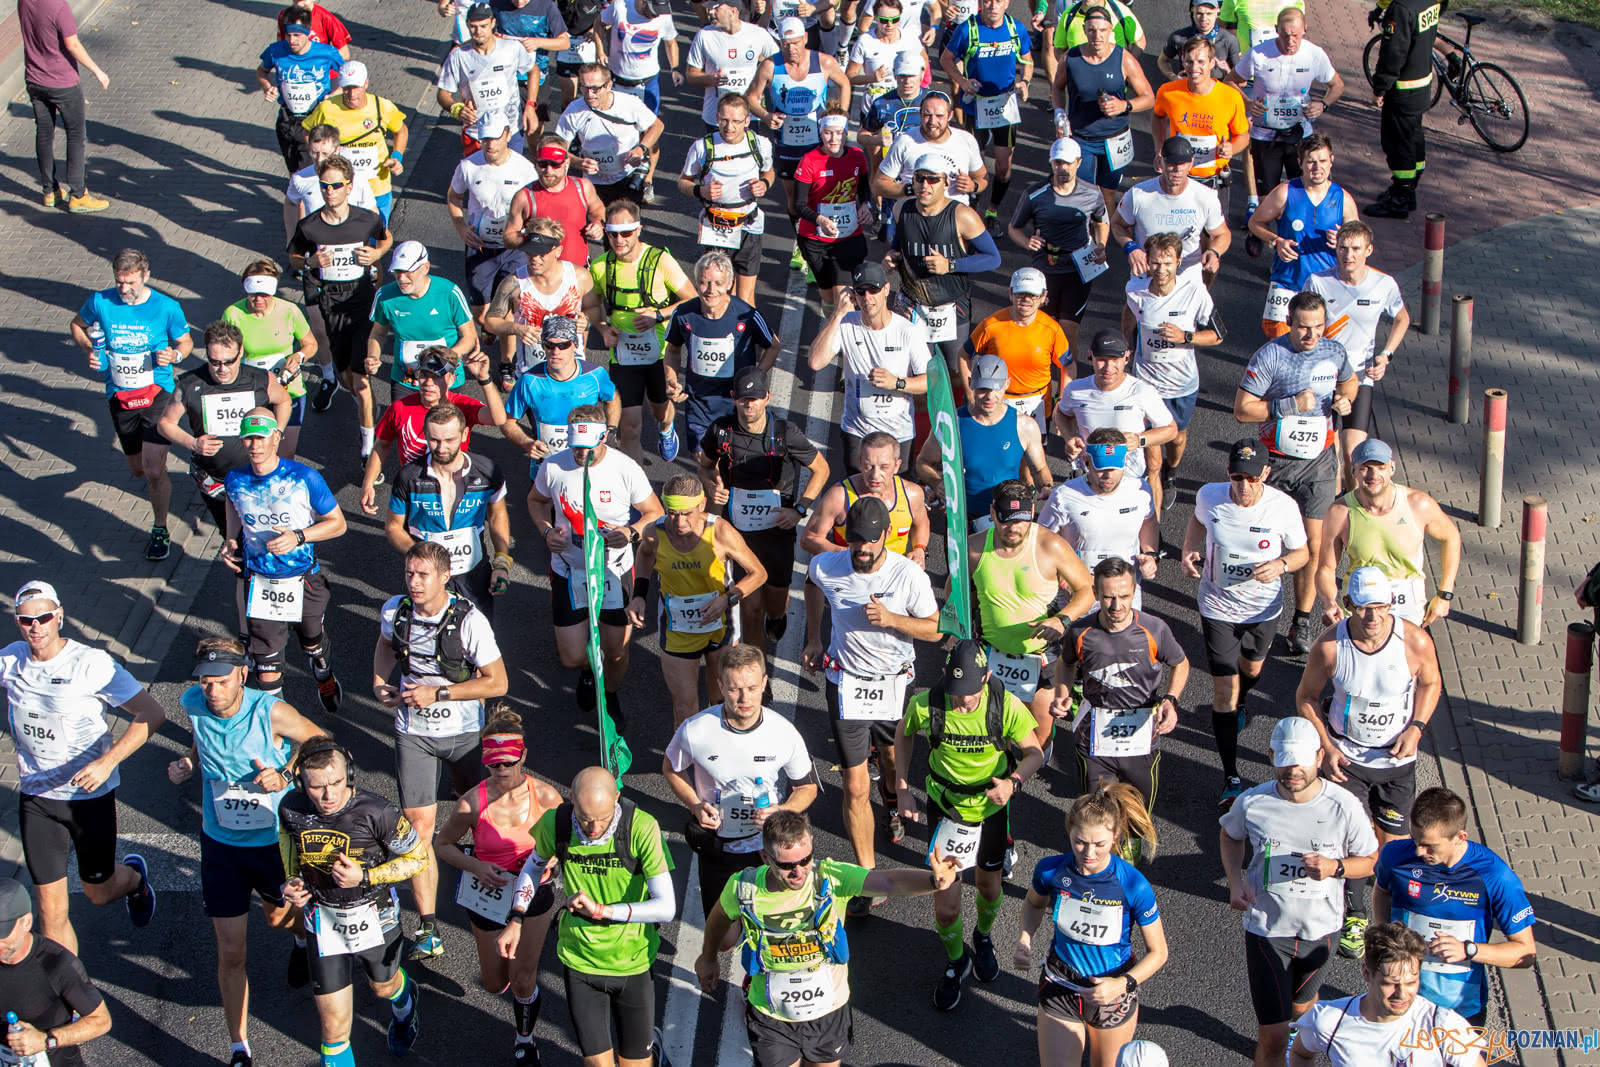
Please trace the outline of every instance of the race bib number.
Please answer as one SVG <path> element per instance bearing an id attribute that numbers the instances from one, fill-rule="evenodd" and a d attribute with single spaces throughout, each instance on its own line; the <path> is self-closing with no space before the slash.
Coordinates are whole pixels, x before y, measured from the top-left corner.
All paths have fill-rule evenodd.
<path id="1" fill-rule="evenodd" d="M 917 307 L 923 325 L 926 342 L 937 343 L 955 339 L 957 313 L 955 303 L 951 303 L 930 307 Z"/>
<path id="2" fill-rule="evenodd" d="M 579 42 L 577 48 L 570 48 L 559 51 L 556 55 L 557 62 L 565 64 L 580 65 L 597 61 L 597 44 L 592 38 L 586 38 Z"/>
<path id="3" fill-rule="evenodd" d="M 303 577 L 272 578 L 261 575 L 250 575 L 246 613 L 248 618 L 257 620 L 296 623 L 301 622 L 303 611 L 303 596 L 305 585 Z"/>
<path id="4" fill-rule="evenodd" d="M 1282 454 L 1299 459 L 1313 459 L 1322 453 L 1328 442 L 1330 420 L 1325 416 L 1318 414 L 1286 416 L 1278 419 L 1275 428 L 1274 448 Z"/>
<path id="5" fill-rule="evenodd" d="M 588 152 L 589 157 L 596 161 L 598 169 L 591 179 L 597 184 L 613 184 L 621 179 L 625 171 L 620 161 L 622 152 L 614 145 L 614 139 L 611 148 L 592 147 Z"/>
<path id="6" fill-rule="evenodd" d="M 1397 734 L 1411 720 L 1408 712 L 1397 704 L 1371 700 L 1357 696 L 1347 696 L 1344 712 L 1345 723 L 1344 734 L 1354 744 L 1370 748 L 1385 747 L 1393 743 Z"/>
<path id="7" fill-rule="evenodd" d="M 802 1022 L 818 1018 L 837 1009 L 836 994 L 831 968 L 825 964 L 811 970 L 767 972 L 767 999 L 775 1017 L 791 1022 Z"/>
<path id="8" fill-rule="evenodd" d="M 270 373 L 276 372 L 286 361 L 293 352 L 289 348 L 276 352 L 252 355 L 247 353 L 243 356 L 244 365 Z"/>
<path id="9" fill-rule="evenodd" d="M 1215 163 L 1217 159 L 1218 138 L 1213 135 L 1194 135 L 1185 133 L 1181 135 L 1190 143 L 1194 151 L 1194 166 L 1198 167 Z"/>
<path id="10" fill-rule="evenodd" d="M 1304 97 L 1298 92 L 1270 94 L 1263 101 L 1264 110 L 1263 120 L 1268 128 L 1283 130 L 1294 128 L 1300 124 L 1304 116 Z"/>
<path id="11" fill-rule="evenodd" d="M 238 437 L 242 419 L 254 406 L 254 392 L 246 391 L 233 393 L 204 395 L 201 399 L 203 429 L 206 434 L 219 437 Z"/>
<path id="12" fill-rule="evenodd" d="M 377 906 L 372 901 L 347 908 L 338 908 L 319 903 L 314 909 L 314 928 L 317 940 L 317 952 L 319 957 L 357 954 L 384 944 L 383 926 Z"/>
<path id="13" fill-rule="evenodd" d="M 469 89 L 473 103 L 480 117 L 503 109 L 509 101 L 511 94 L 507 79 L 499 73 L 489 72 L 469 82 Z"/>
<path id="14" fill-rule="evenodd" d="M 346 145 L 340 146 L 339 153 L 349 161 L 357 178 L 372 179 L 377 177 L 381 146 L 376 144 L 362 146 Z"/>
<path id="15" fill-rule="evenodd" d="M 707 616 L 704 610 L 719 594 L 706 593 L 686 596 L 665 595 L 668 629 L 675 632 L 694 634 L 714 633 L 725 625 L 721 616 Z"/>
<path id="16" fill-rule="evenodd" d="M 641 366 L 653 364 L 659 360 L 661 355 L 660 337 L 656 327 L 639 332 L 621 332 L 615 350 L 616 361 L 622 366 Z"/>
<path id="17" fill-rule="evenodd" d="M 979 129 L 991 129 L 1018 124 L 1020 120 L 1020 110 L 1016 93 L 1012 92 L 996 96 L 978 97 L 976 101 L 976 124 Z"/>
<path id="18" fill-rule="evenodd" d="M 340 245 L 319 246 L 319 251 L 326 251 L 330 253 L 330 260 L 327 266 L 320 269 L 320 278 L 325 282 L 349 282 L 359 280 L 367 269 L 357 260 L 357 251 L 361 246 L 357 244 L 338 244 Z"/>
<path id="19" fill-rule="evenodd" d="M 956 860 L 958 870 L 964 871 L 975 866 L 982 833 L 982 824 L 968 824 L 945 818 L 939 822 L 932 835 L 929 853 L 930 860 L 935 850 L 944 858 Z"/>
<path id="20" fill-rule="evenodd" d="M 1270 557 L 1264 556 L 1257 558 L 1252 554 L 1220 552 L 1216 558 L 1216 564 L 1213 570 L 1216 583 L 1226 588 L 1256 581 L 1255 574 L 1256 566 Z"/>
<path id="21" fill-rule="evenodd" d="M 745 231 L 744 226 L 716 226 L 703 221 L 699 227 L 698 241 L 701 245 L 712 248 L 738 249 L 743 242 Z"/>
<path id="22" fill-rule="evenodd" d="M 1265 877 L 1268 891 L 1276 895 L 1304 897 L 1319 897 L 1325 894 L 1324 883 L 1313 880 L 1301 854 L 1268 855 L 1265 860 Z M 1329 880 L 1326 885 L 1337 884 Z"/>
<path id="23" fill-rule="evenodd" d="M 1055 920 L 1058 933 L 1081 944 L 1096 946 L 1112 946 L 1122 943 L 1122 933 L 1124 905 L 1120 903 L 1102 903 L 1058 896 Z"/>
<path id="24" fill-rule="evenodd" d="M 1454 920 L 1434 918 L 1414 912 L 1407 912 L 1406 926 L 1420 936 L 1424 942 L 1430 942 L 1435 935 L 1442 934 L 1463 941 L 1471 941 L 1477 938 L 1476 922 L 1472 920 Z M 1448 963 L 1430 954 L 1423 958 L 1422 969 L 1442 974 L 1469 974 L 1473 968 L 1470 962 Z"/>
<path id="25" fill-rule="evenodd" d="M 399 342 L 398 353 L 408 379 L 414 376 L 415 368 L 422 352 L 431 347 L 439 346 L 447 347 L 445 340 L 441 338 L 420 340 L 403 340 Z"/>
<path id="26" fill-rule="evenodd" d="M 776 528 L 781 507 L 781 493 L 777 490 L 752 490 L 736 488 L 730 490 L 729 515 L 735 526 L 741 533 L 767 530 Z"/>
<path id="27" fill-rule="evenodd" d="M 456 903 L 493 924 L 503 924 L 507 922 L 514 895 L 514 882 L 500 887 L 481 881 L 476 875 L 466 871 L 461 871 L 455 896 Z"/>
<path id="28" fill-rule="evenodd" d="M 841 672 L 838 688 L 841 721 L 896 721 L 903 715 L 908 678 L 904 675 L 898 675 L 893 678 L 866 680 Z"/>
<path id="29" fill-rule="evenodd" d="M 1262 314 L 1263 320 L 1275 323 L 1286 323 L 1287 319 L 1289 302 L 1295 294 L 1296 290 L 1274 283 L 1269 283 L 1266 299 Z"/>
<path id="30" fill-rule="evenodd" d="M 437 737 L 450 737 L 457 736 L 464 732 L 460 723 L 459 708 L 456 702 L 448 701 L 421 707 L 407 707 L 406 712 L 406 723 L 408 732 L 415 735 Z"/>
<path id="31" fill-rule="evenodd" d="M 1030 705 L 1037 691 L 1042 665 L 1042 658 L 1037 654 L 1013 654 L 1002 651 L 988 645 L 989 666 L 994 677 L 1000 681 L 1005 689 L 1024 703 Z"/>
<path id="32" fill-rule="evenodd" d="M 236 831 L 252 831 L 269 829 L 277 826 L 277 816 L 269 794 L 253 782 L 234 782 L 213 781 L 210 783 L 213 811 L 221 829 Z"/>
<path id="33" fill-rule="evenodd" d="M 1154 707 L 1111 709 L 1093 706 L 1090 719 L 1092 755 L 1111 758 L 1149 755 L 1153 744 Z"/>
<path id="34" fill-rule="evenodd" d="M 1425 585 L 1421 577 L 1390 579 L 1393 601 L 1393 612 L 1396 616 L 1420 626 L 1426 605 Z"/>
<path id="35" fill-rule="evenodd" d="M 468 573 L 478 567 L 484 560 L 482 530 L 475 528 L 464 528 L 445 531 L 431 531 L 422 533 L 422 539 L 440 544 L 446 549 L 450 557 L 450 574 L 454 576 Z"/>
<path id="36" fill-rule="evenodd" d="M 739 779 L 720 788 L 717 803 L 722 820 L 717 832 L 720 839 L 735 840 L 752 837 L 760 831 L 756 822 L 757 800 L 754 783 L 748 779 Z M 766 793 L 765 782 L 761 790 Z"/>
<path id="37" fill-rule="evenodd" d="M 1097 263 L 1096 246 L 1092 243 L 1070 253 L 1081 280 L 1085 283 L 1089 283 L 1109 269 L 1109 262 L 1102 256 Z"/>
<path id="38" fill-rule="evenodd" d="M 717 338 L 691 337 L 689 366 L 691 373 L 704 377 L 715 378 L 731 378 L 734 369 L 732 358 L 736 343 L 736 334 Z"/>
<path id="39" fill-rule="evenodd" d="M 537 426 L 538 440 L 545 444 L 552 452 L 563 450 L 568 447 L 569 426 L 565 423 L 557 425 L 540 422 Z"/>
<path id="40" fill-rule="evenodd" d="M 130 352 L 112 350 L 108 353 L 110 378 L 113 388 L 120 391 L 147 388 L 154 383 L 154 351 L 148 350 Z"/>
<path id="41" fill-rule="evenodd" d="M 817 208 L 818 215 L 833 220 L 837 228 L 837 237 L 841 238 L 853 235 L 858 227 L 858 204 L 854 201 L 847 203 L 822 203 Z"/>
<path id="42" fill-rule="evenodd" d="M 289 113 L 295 116 L 303 116 L 309 112 L 321 96 L 320 83 L 315 81 L 288 81 L 280 84 L 280 94 Z"/>
<path id="43" fill-rule="evenodd" d="M 478 218 L 476 230 L 480 238 L 488 244 L 496 246 L 503 246 L 505 232 L 509 215 L 493 215 L 486 213 Z"/>
<path id="44" fill-rule="evenodd" d="M 624 606 L 622 589 L 620 577 L 608 568 L 605 573 L 601 604 L 602 610 L 621 610 Z M 571 593 L 573 610 L 588 610 L 588 600 L 586 576 L 582 568 L 574 567 L 569 570 L 568 580 Z M 575 542 L 581 542 L 581 538 L 575 538 Z"/>
<path id="45" fill-rule="evenodd" d="M 1135 151 L 1130 129 L 1106 138 L 1105 144 L 1109 165 L 1113 171 L 1121 170 L 1133 162 Z"/>
<path id="46" fill-rule="evenodd" d="M 781 141 L 784 146 L 799 147 L 815 145 L 819 140 L 818 122 L 814 115 L 785 115 L 781 133 Z"/>
<path id="47" fill-rule="evenodd" d="M 13 724 L 14 736 L 23 749 L 29 753 L 36 765 L 57 766 L 66 762 L 70 757 L 65 726 L 55 717 L 50 715 L 42 706 L 23 702 L 29 699 L 25 697 L 13 704 Z"/>
<path id="48" fill-rule="evenodd" d="M 747 90 L 754 76 L 756 67 L 719 71 L 717 89 L 719 97 L 731 93 L 741 95 Z"/>

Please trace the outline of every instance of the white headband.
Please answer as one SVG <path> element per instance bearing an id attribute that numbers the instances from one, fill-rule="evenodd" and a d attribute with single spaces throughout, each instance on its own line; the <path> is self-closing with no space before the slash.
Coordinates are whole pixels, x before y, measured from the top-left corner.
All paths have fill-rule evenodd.
<path id="1" fill-rule="evenodd" d="M 607 223 L 604 228 L 605 232 L 610 233 L 630 233 L 641 229 L 641 223 L 637 221 L 630 223 L 623 223 L 617 224 Z"/>
<path id="2" fill-rule="evenodd" d="M 571 423 L 569 429 L 569 446 L 576 448 L 593 448 L 602 443 L 605 439 L 608 427 L 605 422 L 585 421 Z"/>
<path id="3" fill-rule="evenodd" d="M 827 115 L 822 118 L 819 126 L 823 129 L 845 129 L 848 125 L 848 117 L 841 115 Z"/>
<path id="4" fill-rule="evenodd" d="M 270 275 L 258 275 L 249 276 L 243 279 L 243 288 L 245 293 L 251 295 L 275 295 L 278 289 L 278 280 Z"/>

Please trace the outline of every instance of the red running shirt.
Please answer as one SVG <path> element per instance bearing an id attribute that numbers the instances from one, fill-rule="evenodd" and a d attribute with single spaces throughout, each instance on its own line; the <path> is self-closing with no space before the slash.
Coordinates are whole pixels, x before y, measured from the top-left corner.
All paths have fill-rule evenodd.
<path id="1" fill-rule="evenodd" d="M 820 148 L 811 150 L 802 158 L 795 171 L 795 181 L 810 184 L 808 206 L 820 213 L 825 213 L 824 205 L 836 206 L 841 209 L 846 205 L 856 204 L 854 227 L 846 232 L 842 227 L 838 237 L 831 239 L 821 237 L 813 223 L 802 219 L 798 222 L 797 231 L 802 236 L 820 241 L 841 240 L 860 232 L 860 192 L 866 185 L 870 171 L 865 155 L 859 147 L 847 146 L 839 157 L 830 156 Z"/>

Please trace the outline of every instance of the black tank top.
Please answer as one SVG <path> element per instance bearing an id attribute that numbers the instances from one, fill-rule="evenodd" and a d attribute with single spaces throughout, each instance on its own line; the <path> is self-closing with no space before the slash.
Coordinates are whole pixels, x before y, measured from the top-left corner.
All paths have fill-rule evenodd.
<path id="1" fill-rule="evenodd" d="M 922 257 L 937 252 L 953 262 L 967 253 L 966 243 L 957 230 L 955 212 L 959 202 L 951 200 L 941 212 L 930 216 L 919 213 L 915 200 L 907 200 L 900 216 L 897 238 L 901 252 L 900 263 L 903 290 L 918 305 L 930 307 L 956 302 L 968 296 L 971 282 L 966 274 L 954 273 L 935 275 L 927 270 Z"/>
<path id="2" fill-rule="evenodd" d="M 222 447 L 211 456 L 194 455 L 192 459 L 195 466 L 219 481 L 232 469 L 248 465 L 249 459 L 238 433 L 238 421 L 251 408 L 269 406 L 267 371 L 245 365 L 241 362 L 238 374 L 233 382 L 226 385 L 216 385 L 205 367 L 183 374 L 178 380 L 178 397 L 185 410 L 188 427 L 192 435 L 213 434 L 223 438 Z M 220 429 L 230 429 L 230 433 L 223 434 Z M 214 418 L 208 425 L 208 413 Z"/>

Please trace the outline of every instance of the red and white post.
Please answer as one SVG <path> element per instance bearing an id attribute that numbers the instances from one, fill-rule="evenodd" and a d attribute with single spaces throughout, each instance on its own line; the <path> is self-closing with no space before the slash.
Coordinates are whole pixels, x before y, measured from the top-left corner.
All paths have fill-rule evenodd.
<path id="1" fill-rule="evenodd" d="M 1473 299 L 1471 295 L 1459 293 L 1452 297 L 1452 332 L 1450 340 L 1447 415 L 1449 424 L 1465 425 L 1469 420 L 1469 395 L 1473 333 Z"/>
<path id="2" fill-rule="evenodd" d="M 1422 270 L 1422 302 L 1421 333 L 1429 335 L 1439 333 L 1442 304 L 1442 287 L 1446 215 L 1439 213 L 1429 213 L 1426 217 L 1424 241 L 1424 256 Z"/>
<path id="3" fill-rule="evenodd" d="M 1480 477 L 1480 498 L 1477 524 L 1488 529 L 1498 529 L 1501 524 L 1502 499 L 1506 433 L 1508 414 L 1508 393 L 1502 389 L 1487 389 L 1484 393 L 1484 431 Z"/>
<path id="4" fill-rule="evenodd" d="M 1525 496 L 1523 502 L 1524 506 L 1521 535 L 1521 565 L 1516 635 L 1517 642 L 1526 645 L 1539 645 L 1541 636 L 1543 579 L 1545 570 L 1545 541 L 1547 529 L 1548 501 L 1543 496 Z"/>
<path id="5" fill-rule="evenodd" d="M 1569 780 L 1583 777 L 1584 746 L 1591 695 L 1591 677 L 1594 664 L 1595 626 L 1588 622 L 1575 622 L 1568 625 L 1562 703 L 1562 711 L 1558 773 L 1561 779 Z"/>

